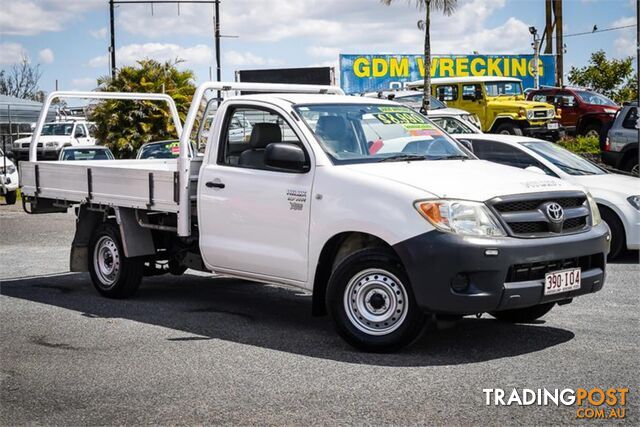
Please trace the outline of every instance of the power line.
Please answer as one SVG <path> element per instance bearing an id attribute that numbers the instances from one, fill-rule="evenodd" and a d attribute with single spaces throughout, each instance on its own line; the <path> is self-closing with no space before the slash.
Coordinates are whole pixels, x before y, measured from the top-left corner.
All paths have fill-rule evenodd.
<path id="1" fill-rule="evenodd" d="M 571 34 L 564 35 L 564 38 L 577 36 L 594 34 L 598 33 L 611 31 L 623 29 L 628 28 L 636 27 L 637 24 L 630 24 L 632 25 L 627 25 L 623 26 L 613 27 L 602 29 L 598 29 L 594 31 L 590 31 Z"/>

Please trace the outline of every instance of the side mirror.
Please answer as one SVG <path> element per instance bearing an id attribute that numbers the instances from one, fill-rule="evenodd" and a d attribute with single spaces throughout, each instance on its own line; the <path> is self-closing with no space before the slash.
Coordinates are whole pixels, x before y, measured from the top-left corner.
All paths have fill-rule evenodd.
<path id="1" fill-rule="evenodd" d="M 466 139 L 457 139 L 457 141 L 465 147 L 465 148 L 473 153 L 474 152 L 472 142 Z"/>
<path id="2" fill-rule="evenodd" d="M 546 176 L 546 172 L 540 168 L 536 166 L 531 165 L 531 166 L 526 167 L 525 170 L 528 171 L 541 174 Z"/>
<path id="3" fill-rule="evenodd" d="M 272 143 L 267 146 L 265 152 L 265 165 L 271 168 L 283 171 L 294 172 L 305 172 L 309 170 L 309 165 L 306 160 L 304 151 L 298 146 L 292 143 Z"/>

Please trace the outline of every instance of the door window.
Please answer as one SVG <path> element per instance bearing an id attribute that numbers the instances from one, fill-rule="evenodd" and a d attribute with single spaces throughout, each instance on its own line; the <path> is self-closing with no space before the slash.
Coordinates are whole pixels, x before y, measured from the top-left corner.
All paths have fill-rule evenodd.
<path id="1" fill-rule="evenodd" d="M 75 138 L 85 138 L 87 134 L 85 127 L 81 124 L 76 124 L 74 135 Z"/>
<path id="2" fill-rule="evenodd" d="M 563 108 L 572 108 L 576 107 L 577 103 L 575 96 L 572 95 L 567 93 L 562 93 L 555 96 L 555 104 L 560 107 Z"/>
<path id="3" fill-rule="evenodd" d="M 97 127 L 95 124 L 91 123 L 89 123 L 88 125 L 87 123 L 88 132 L 90 137 L 94 138 L 96 137 Z"/>
<path id="4" fill-rule="evenodd" d="M 484 140 L 473 140 L 472 143 L 475 155 L 481 159 L 505 165 L 524 169 L 530 166 L 535 166 L 543 170 L 547 175 L 555 175 L 552 171 L 530 155 L 518 149 L 502 143 Z"/>
<path id="5" fill-rule="evenodd" d="M 462 99 L 469 101 L 474 101 L 482 99 L 482 92 L 480 84 L 468 84 L 462 86 Z"/>
<path id="6" fill-rule="evenodd" d="M 437 98 L 441 101 L 455 101 L 458 97 L 458 87 L 455 85 L 447 85 L 443 86 L 437 86 Z"/>
<path id="7" fill-rule="evenodd" d="M 636 129 L 636 122 L 638 118 L 637 109 L 636 107 L 632 107 L 627 114 L 624 119 L 622 125 L 625 129 Z"/>
<path id="8" fill-rule="evenodd" d="M 536 102 L 541 102 L 545 103 L 549 102 L 552 103 L 554 102 L 553 95 L 550 95 L 546 93 L 535 93 L 537 94 L 533 95 L 532 100 Z"/>
<path id="9" fill-rule="evenodd" d="M 242 107 L 233 109 L 226 121 L 218 163 L 225 165 L 270 170 L 263 161 L 268 144 L 281 142 L 295 144 L 304 150 L 307 159 L 306 151 L 300 140 L 282 116 L 270 110 L 251 107 Z"/>

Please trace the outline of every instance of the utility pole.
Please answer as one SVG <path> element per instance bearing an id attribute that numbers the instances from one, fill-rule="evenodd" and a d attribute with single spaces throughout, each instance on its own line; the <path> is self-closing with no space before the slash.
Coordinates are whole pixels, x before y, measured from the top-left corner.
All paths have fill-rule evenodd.
<path id="1" fill-rule="evenodd" d="M 220 51 L 220 22 L 219 15 L 220 17 L 219 10 L 219 0 L 216 0 L 215 3 L 214 30 L 215 44 L 216 68 L 216 75 L 217 81 L 221 81 L 221 74 Z"/>
<path id="2" fill-rule="evenodd" d="M 555 15 L 556 43 L 556 84 L 560 87 L 564 86 L 563 67 L 563 60 L 564 48 L 563 35 L 562 6 L 562 0 L 554 0 L 555 11 Z"/>
<path id="3" fill-rule="evenodd" d="M 115 24 L 114 9 L 115 5 L 114 4 L 114 0 L 109 0 L 110 14 L 110 46 L 109 51 L 110 49 L 111 65 L 111 74 L 112 80 L 115 80 L 116 74 L 116 68 L 115 45 Z"/>

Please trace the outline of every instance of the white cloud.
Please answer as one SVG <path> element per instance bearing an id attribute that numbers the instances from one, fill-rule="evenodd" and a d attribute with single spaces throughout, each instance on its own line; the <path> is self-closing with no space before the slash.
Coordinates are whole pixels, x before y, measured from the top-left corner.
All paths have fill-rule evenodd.
<path id="1" fill-rule="evenodd" d="M 45 49 L 40 50 L 38 54 L 39 61 L 44 64 L 50 64 L 54 62 L 54 55 L 53 51 L 49 48 L 45 48 Z"/>
<path id="2" fill-rule="evenodd" d="M 3 53 L 0 56 L 0 65 L 10 65 L 22 62 L 23 57 L 28 59 L 28 54 L 21 44 L 17 43 L 0 43 L 0 51 Z"/>
<path id="3" fill-rule="evenodd" d="M 101 28 L 96 30 L 93 30 L 89 31 L 92 37 L 99 39 L 106 39 L 108 34 L 108 30 L 105 26 Z"/>
<path id="4" fill-rule="evenodd" d="M 94 90 L 97 86 L 97 78 L 86 77 L 84 78 L 77 78 L 71 80 L 71 90 L 79 91 L 90 90 Z"/>
<path id="5" fill-rule="evenodd" d="M 619 30 L 620 35 L 615 39 L 614 43 L 615 51 L 618 56 L 635 56 L 637 53 L 636 34 L 636 29 L 632 27 Z M 635 24 L 636 20 L 635 17 L 623 17 L 611 23 L 610 27 L 621 27 Z"/>
<path id="6" fill-rule="evenodd" d="M 2 14 L 0 14 L 0 33 L 8 35 L 35 35 L 43 32 L 58 31 L 62 30 L 67 22 L 76 19 L 88 10 L 106 7 L 106 2 L 99 0 L 28 0 L 14 1 L 10 0 L 2 2 Z"/>
<path id="7" fill-rule="evenodd" d="M 307 49 L 307 53 L 313 57 L 322 58 L 337 58 L 340 53 L 340 48 L 336 47 L 312 46 Z"/>
<path id="8" fill-rule="evenodd" d="M 271 58 L 265 58 L 254 54 L 250 52 L 240 52 L 231 50 L 224 53 L 224 63 L 233 66 L 247 66 L 251 65 L 255 66 L 272 65 L 276 65 L 281 62 Z"/>
<path id="9" fill-rule="evenodd" d="M 208 46 L 200 44 L 190 47 L 185 47 L 175 44 L 150 43 L 144 44 L 130 44 L 116 49 L 116 62 L 118 66 L 130 65 L 139 60 L 146 59 L 154 59 L 160 61 L 172 60 L 179 59 L 185 61 L 183 65 L 187 66 L 195 64 L 210 64 L 213 60 L 213 56 L 212 49 Z M 107 54 L 101 56 L 95 57 L 88 62 L 89 67 L 108 67 L 109 59 Z"/>

